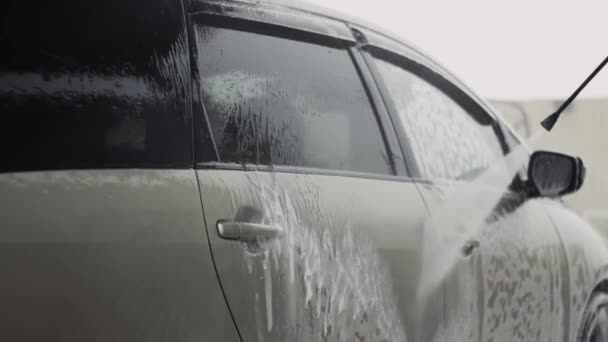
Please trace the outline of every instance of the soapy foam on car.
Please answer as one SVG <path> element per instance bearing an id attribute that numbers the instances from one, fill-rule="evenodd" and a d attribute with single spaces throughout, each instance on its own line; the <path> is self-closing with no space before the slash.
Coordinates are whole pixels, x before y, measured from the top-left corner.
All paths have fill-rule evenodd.
<path id="1" fill-rule="evenodd" d="M 340 341 L 352 339 L 356 337 L 365 338 L 364 333 L 357 325 L 371 324 L 376 339 L 390 341 L 408 341 L 398 311 L 389 273 L 372 243 L 363 236 L 356 236 L 348 221 L 352 215 L 332 209 L 332 217 L 324 217 L 319 209 L 314 190 L 304 189 L 311 195 L 305 199 L 295 200 L 290 197 L 288 192 L 275 184 L 268 184 L 259 180 L 254 172 L 249 174 L 250 180 L 255 186 L 254 191 L 261 200 L 265 215 L 264 221 L 284 227 L 284 237 L 269 242 L 261 259 L 264 272 L 264 290 L 265 302 L 256 296 L 256 304 L 266 306 L 255 310 L 260 313 L 265 312 L 266 330 L 257 334 L 273 333 L 273 329 L 281 328 L 285 338 L 294 341 Z M 281 278 L 275 271 L 285 275 L 279 293 L 273 293 L 271 267 L 274 277 Z M 313 213 L 315 226 L 306 225 L 300 218 L 300 213 Z M 271 298 L 287 294 L 283 303 L 286 307 L 273 306 Z M 281 310 L 281 318 L 272 312 L 275 308 Z M 279 321 L 288 327 L 275 326 Z M 304 293 L 303 297 L 297 298 L 296 293 Z M 243 194 L 233 194 L 237 196 L 248 196 Z"/>

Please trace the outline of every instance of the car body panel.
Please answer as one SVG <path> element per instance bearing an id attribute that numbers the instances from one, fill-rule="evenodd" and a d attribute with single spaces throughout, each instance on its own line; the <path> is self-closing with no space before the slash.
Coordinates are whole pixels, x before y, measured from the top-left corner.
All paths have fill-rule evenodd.
<path id="1" fill-rule="evenodd" d="M 563 203 L 556 201 L 545 201 L 545 206 L 562 239 L 568 262 L 568 272 L 569 292 L 564 301 L 570 317 L 568 325 L 569 335 L 569 341 L 575 341 L 586 305 L 594 290 L 608 291 L 607 280 L 608 282 L 608 249 L 606 245 L 606 238 L 599 233 L 591 224 L 566 207 Z"/>
<path id="2" fill-rule="evenodd" d="M 421 223 L 428 214 L 414 184 L 410 182 L 379 180 L 339 176 L 271 172 L 215 170 L 198 170 L 206 222 L 214 257 L 226 296 L 244 341 L 263 340 L 267 341 L 324 340 L 330 341 L 351 340 L 355 338 L 402 341 L 418 332 L 434 331 L 433 326 L 441 322 L 443 298 L 440 291 L 426 306 L 426 313 L 416 307 L 417 268 L 420 264 Z M 257 250 L 237 241 L 224 240 L 218 234 L 216 223 L 221 220 L 233 220 L 242 207 L 256 208 L 268 223 L 277 224 L 285 230 L 284 236 Z"/>
<path id="3" fill-rule="evenodd" d="M 446 283 L 447 313 L 444 331 L 439 332 L 446 338 L 456 333 L 472 341 L 503 340 L 523 341 L 540 340 L 565 341 L 568 331 L 564 325 L 568 317 L 567 305 L 564 301 L 564 293 L 569 289 L 566 268 L 566 258 L 558 235 L 541 202 L 531 200 L 516 206 L 500 205 L 491 213 L 486 214 L 491 218 L 485 221 L 480 229 L 469 230 L 466 242 L 473 240 L 478 243 L 475 251 L 470 256 L 459 253 Z M 466 217 L 474 216 L 479 207 L 479 199 L 494 197 L 491 189 L 485 194 L 470 195 L 481 187 L 469 187 L 473 192 L 455 196 L 449 185 L 421 185 L 421 192 L 430 207 L 432 215 L 452 215 L 446 207 L 456 206 L 469 213 Z M 463 240 L 451 238 L 464 221 L 456 217 L 451 220 L 453 226 L 437 227 L 437 258 L 453 257 L 453 255 L 442 254 L 441 248 L 449 249 L 453 243 L 462 244 Z M 444 202 L 456 199 L 463 202 L 456 204 Z M 432 264 L 446 262 L 439 260 Z"/>
<path id="4" fill-rule="evenodd" d="M 208 340 L 238 341 L 235 328 L 226 308 L 211 259 L 194 170 L 104 170 L 100 171 L 64 171 L 0 174 L 0 217 L 2 221 L 0 232 L 0 251 L 3 276 L 0 283 L 1 309 L 0 339 L 7 341 L 41 340 L 48 339 L 66 341 L 192 341 Z"/>

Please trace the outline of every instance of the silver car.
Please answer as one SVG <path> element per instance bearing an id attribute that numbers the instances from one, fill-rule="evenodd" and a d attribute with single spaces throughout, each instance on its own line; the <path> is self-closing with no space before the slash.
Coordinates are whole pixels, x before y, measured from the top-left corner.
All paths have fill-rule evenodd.
<path id="1" fill-rule="evenodd" d="M 547 151 L 532 153 L 491 108 L 434 61 L 381 29 L 341 15 L 286 2 L 202 0 L 109 0 L 88 2 L 35 0 L 3 3 L 0 66 L 0 173 L 0 340 L 5 341 L 454 341 L 603 341 L 608 323 L 608 256 L 603 238 L 563 205 L 559 197 L 580 189 L 585 170 L 581 159 Z"/>

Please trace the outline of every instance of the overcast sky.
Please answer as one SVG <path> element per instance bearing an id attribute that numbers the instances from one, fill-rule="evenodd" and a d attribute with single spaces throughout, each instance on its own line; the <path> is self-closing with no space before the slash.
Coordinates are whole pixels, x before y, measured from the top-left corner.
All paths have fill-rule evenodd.
<path id="1" fill-rule="evenodd" d="M 385 27 L 396 33 L 440 62 L 480 94 L 488 98 L 503 99 L 561 98 L 569 95 L 608 54 L 608 0 L 511 0 L 507 1 L 479 0 L 418 0 L 307 0 L 357 16 Z M 583 97 L 608 97 L 608 65 L 580 96 Z"/>

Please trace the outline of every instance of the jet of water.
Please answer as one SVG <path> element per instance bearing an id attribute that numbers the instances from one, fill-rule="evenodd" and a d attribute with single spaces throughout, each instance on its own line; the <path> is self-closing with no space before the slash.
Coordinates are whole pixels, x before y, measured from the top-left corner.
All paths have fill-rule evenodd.
<path id="1" fill-rule="evenodd" d="M 419 307 L 423 308 L 430 295 L 435 292 L 458 261 L 462 246 L 468 241 L 479 235 L 484 223 L 506 192 L 515 175 L 527 161 L 529 154 L 528 146 L 533 146 L 545 136 L 546 130 L 540 127 L 526 143 L 522 143 L 505 156 L 497 160 L 472 183 L 459 183 L 449 190 L 440 206 L 434 210 L 425 223 L 424 228 L 425 236 L 423 246 L 422 268 L 417 297 Z"/>

